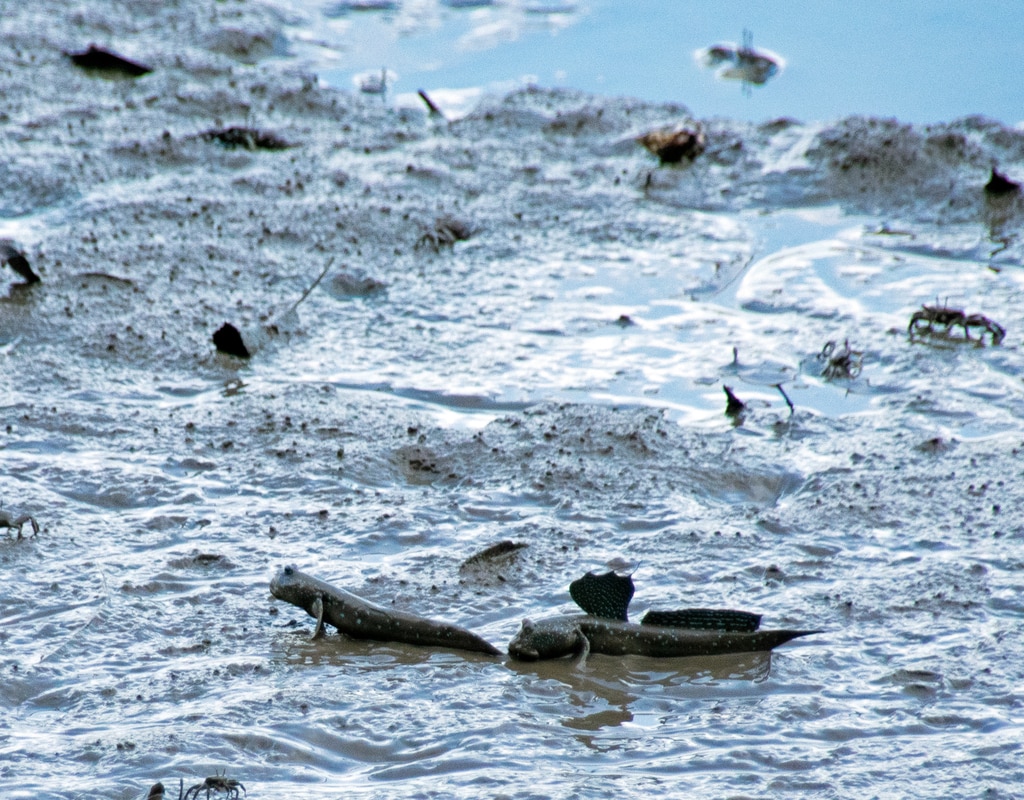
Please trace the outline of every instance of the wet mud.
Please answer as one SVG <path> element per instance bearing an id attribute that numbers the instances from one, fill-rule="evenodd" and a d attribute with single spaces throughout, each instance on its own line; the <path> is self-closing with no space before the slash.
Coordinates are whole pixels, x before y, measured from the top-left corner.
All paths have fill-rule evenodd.
<path id="1" fill-rule="evenodd" d="M 287 57 L 285 10 L 249 3 L 72 4 L 45 1 L 8 8 L 0 67 L 0 234 L 42 280 L 27 285 L 8 267 L 0 273 L 0 515 L 17 527 L 0 528 L 0 795 L 31 798 L 143 797 L 156 782 L 189 788 L 220 774 L 256 797 L 642 797 L 659 794 L 851 797 L 883 795 L 1001 796 L 1020 781 L 1024 408 L 1021 310 L 1024 200 L 1002 184 L 1024 181 L 1024 131 L 980 116 L 924 127 L 861 117 L 826 122 L 693 120 L 686 108 L 532 87 L 491 99 L 456 121 L 326 87 Z M 469 653 L 326 637 L 311 643 L 306 613 L 271 599 L 269 578 L 291 563 L 373 602 L 464 625 L 504 650 L 523 620 L 570 612 L 569 582 L 617 557 L 637 563 L 645 608 L 737 608 L 760 614 L 774 627 L 825 631 L 768 653 L 672 660 L 605 656 L 525 664 Z M 913 314 L 928 304 L 982 315 L 1006 332 L 997 341 L 908 334 Z M 704 149 L 666 166 L 637 139 L 661 130 L 700 130 Z M 76 68 L 66 56 L 94 44 L 153 70 L 129 79 Z M 227 324 L 238 332 L 249 358 L 218 352 L 213 336 Z M 745 407 L 726 417 L 725 384 Z"/>

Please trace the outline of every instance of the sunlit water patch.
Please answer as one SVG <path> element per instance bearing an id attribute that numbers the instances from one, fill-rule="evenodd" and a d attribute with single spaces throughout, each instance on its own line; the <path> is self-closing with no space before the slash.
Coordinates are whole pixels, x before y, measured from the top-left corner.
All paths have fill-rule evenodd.
<path id="1" fill-rule="evenodd" d="M 656 234 L 647 248 L 642 234 L 578 247 L 568 257 L 541 241 L 533 259 L 509 261 L 497 270 L 487 242 L 456 248 L 448 272 L 457 279 L 444 298 L 412 274 L 395 280 L 387 289 L 388 308 L 401 311 L 383 318 L 381 300 L 354 297 L 339 304 L 343 316 L 312 348 L 291 347 L 280 378 L 320 380 L 338 387 L 366 387 L 422 399 L 444 411 L 493 413 L 547 400 L 594 400 L 672 408 L 684 418 L 706 419 L 724 408 L 723 384 L 781 409 L 784 400 L 774 387 L 781 384 L 797 406 L 832 415 L 884 409 L 888 396 L 937 390 L 934 370 L 956 370 L 962 389 L 943 383 L 945 401 L 970 404 L 977 395 L 998 399 L 974 434 L 1003 429 L 1017 413 L 1017 392 L 1006 392 L 1018 359 L 1015 351 L 997 347 L 974 331 L 974 344 L 909 338 L 907 328 L 913 313 L 937 300 L 1008 321 L 1021 288 L 1017 271 L 992 271 L 983 263 L 894 248 L 870 235 L 869 222 L 826 210 L 732 216 L 698 215 L 663 244 Z M 855 351 L 860 368 L 856 374 L 831 380 L 825 373 L 830 347 Z"/>

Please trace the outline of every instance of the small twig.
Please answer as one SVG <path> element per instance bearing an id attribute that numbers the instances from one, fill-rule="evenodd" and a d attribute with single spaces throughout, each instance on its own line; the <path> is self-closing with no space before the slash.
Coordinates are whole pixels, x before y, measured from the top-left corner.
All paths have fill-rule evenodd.
<path id="1" fill-rule="evenodd" d="M 297 301 L 285 312 L 277 317 L 282 319 L 295 311 L 300 304 L 305 301 L 326 275 L 334 262 L 333 255 L 328 261 L 323 270 L 312 284 L 308 287 Z"/>
<path id="2" fill-rule="evenodd" d="M 795 411 L 794 405 L 784 390 L 782 384 L 780 383 L 778 384 L 774 384 L 774 386 L 780 393 L 784 399 L 790 410 L 791 416 Z"/>

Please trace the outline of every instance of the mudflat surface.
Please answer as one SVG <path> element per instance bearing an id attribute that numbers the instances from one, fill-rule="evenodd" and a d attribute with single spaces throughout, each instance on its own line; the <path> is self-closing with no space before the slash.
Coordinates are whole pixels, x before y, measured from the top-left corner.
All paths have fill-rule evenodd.
<path id="1" fill-rule="evenodd" d="M 159 779 L 174 793 L 221 772 L 258 797 L 644 797 L 669 792 L 708 796 L 873 795 L 1000 796 L 1021 781 L 1022 590 L 1021 194 L 985 192 L 993 169 L 1024 182 L 1024 132 L 978 117 L 925 127 L 859 117 L 825 123 L 700 121 L 708 147 L 689 167 L 664 167 L 634 139 L 654 128 L 695 123 L 685 108 L 533 88 L 489 100 L 454 123 L 324 87 L 279 56 L 284 16 L 267 5 L 197 1 L 172 4 L 32 3 L 5 10 L 0 86 L 0 235 L 16 241 L 43 282 L 23 287 L 5 266 L 0 294 L 0 476 L 5 515 L 31 515 L 43 530 L 0 538 L 0 791 L 8 798 L 140 797 Z M 598 657 L 525 665 L 477 655 L 329 638 L 308 642 L 314 620 L 269 598 L 268 579 L 285 562 L 375 601 L 462 624 L 503 648 L 524 618 L 569 612 L 568 582 L 616 557 L 640 563 L 634 608 L 739 607 L 764 614 L 764 626 L 825 629 L 768 655 L 670 660 Z M 997 346 L 981 327 L 908 337 L 910 316 L 927 302 L 982 315 L 1007 331 Z M 95 42 L 153 69 L 137 79 L 82 72 L 65 56 Z M 824 377 L 823 346 L 847 341 L 862 365 L 853 377 Z M 211 335 L 230 321 L 254 352 L 248 361 L 214 352 Z M 528 546 L 466 565 L 471 556 L 506 538 Z M 726 384 L 749 406 L 740 420 L 723 416 Z"/>

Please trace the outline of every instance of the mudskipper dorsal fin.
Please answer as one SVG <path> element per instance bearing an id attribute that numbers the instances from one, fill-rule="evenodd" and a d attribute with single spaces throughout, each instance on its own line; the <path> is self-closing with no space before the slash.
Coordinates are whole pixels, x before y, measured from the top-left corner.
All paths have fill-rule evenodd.
<path id="1" fill-rule="evenodd" d="M 572 598 L 583 611 L 591 615 L 615 620 L 628 621 L 628 607 L 634 593 L 634 585 L 630 575 L 621 575 L 613 570 L 601 575 L 590 572 L 570 584 L 569 591 Z"/>
<path id="2" fill-rule="evenodd" d="M 741 611 L 697 608 L 663 611 L 652 610 L 647 612 L 641 621 L 641 625 L 651 625 L 706 630 L 717 630 L 737 632 L 752 632 L 759 628 L 762 615 Z"/>

